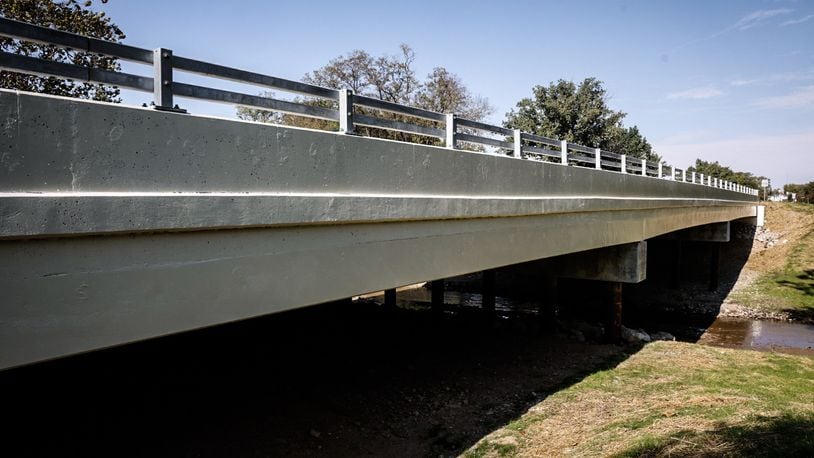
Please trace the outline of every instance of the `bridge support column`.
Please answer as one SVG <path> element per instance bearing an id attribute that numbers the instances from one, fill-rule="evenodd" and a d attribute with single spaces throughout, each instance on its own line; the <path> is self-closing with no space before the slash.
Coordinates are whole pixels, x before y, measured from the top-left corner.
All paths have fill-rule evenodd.
<path id="1" fill-rule="evenodd" d="M 396 289 L 394 288 L 392 289 L 388 289 L 384 291 L 384 305 L 389 309 L 396 308 Z"/>
<path id="2" fill-rule="evenodd" d="M 621 341 L 622 312 L 623 308 L 623 286 L 622 282 L 610 282 L 611 300 L 612 298 L 611 305 L 606 321 L 606 339 L 608 342 L 615 343 Z"/>
<path id="3" fill-rule="evenodd" d="M 720 243 L 730 242 L 731 236 L 731 231 L 730 222 L 720 222 L 690 228 L 667 235 L 667 238 L 675 240 L 679 245 L 683 241 L 704 242 L 710 247 L 709 278 L 709 290 L 714 291 L 718 288 L 719 278 Z M 678 273 L 678 268 L 673 272 L 673 286 L 678 287 L 677 281 Z"/>
<path id="4" fill-rule="evenodd" d="M 443 279 L 431 281 L 431 305 L 433 313 L 439 313 L 443 312 L 444 302 L 445 283 Z"/>
<path id="5" fill-rule="evenodd" d="M 492 269 L 483 271 L 482 276 L 482 306 L 484 313 L 487 317 L 492 317 L 495 313 L 496 291 L 496 274 L 495 270 Z"/>
<path id="6" fill-rule="evenodd" d="M 708 287 L 709 291 L 717 291 L 719 284 L 719 275 L 720 253 L 720 243 L 710 243 L 711 247 L 711 257 L 709 265 L 709 283 Z"/>
<path id="7" fill-rule="evenodd" d="M 545 289 L 541 318 L 553 324 L 555 314 L 557 277 L 604 281 L 609 282 L 612 300 L 609 307 L 605 312 L 606 339 L 610 342 L 619 342 L 621 333 L 623 296 L 622 283 L 638 283 L 646 279 L 647 253 L 647 242 L 643 241 L 581 252 L 552 259 L 543 277 Z"/>
<path id="8" fill-rule="evenodd" d="M 647 242 L 643 241 L 602 248 L 563 256 L 561 260 L 557 257 L 553 265 L 553 273 L 560 277 L 582 279 L 630 283 L 638 283 L 646 279 L 647 251 Z"/>

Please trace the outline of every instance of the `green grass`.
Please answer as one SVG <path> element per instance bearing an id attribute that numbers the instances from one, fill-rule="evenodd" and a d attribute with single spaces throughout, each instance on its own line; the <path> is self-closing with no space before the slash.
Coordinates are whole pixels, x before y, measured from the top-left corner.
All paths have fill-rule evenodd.
<path id="1" fill-rule="evenodd" d="M 578 456 L 814 456 L 814 358 L 711 347 L 677 342 L 658 342 L 649 345 L 616 368 L 591 375 L 581 382 L 551 396 L 522 417 L 488 436 L 464 454 L 469 457 L 567 455 Z"/>
<path id="2" fill-rule="evenodd" d="M 771 311 L 779 311 L 787 313 L 791 318 L 806 321 L 814 321 L 814 227 L 792 248 L 786 264 L 781 270 L 764 275 L 751 285 L 743 290 L 733 294 L 732 299 L 737 303 L 753 308 Z M 814 205 L 802 204 L 789 204 L 790 208 L 798 212 L 814 214 Z"/>

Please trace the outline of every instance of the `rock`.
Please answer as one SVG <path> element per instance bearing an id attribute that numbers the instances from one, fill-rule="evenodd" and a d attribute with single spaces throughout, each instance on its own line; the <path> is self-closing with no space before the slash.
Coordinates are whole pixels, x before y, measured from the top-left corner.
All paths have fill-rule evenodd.
<path id="1" fill-rule="evenodd" d="M 622 340 L 628 343 L 651 342 L 651 337 L 647 333 L 642 330 L 636 330 L 621 326 L 621 336 Z"/>
<path id="2" fill-rule="evenodd" d="M 585 338 L 583 334 L 583 333 L 578 330 L 574 329 L 570 329 L 572 330 L 569 330 L 569 337 L 574 340 L 578 342 L 585 342 Z"/>
<path id="3" fill-rule="evenodd" d="M 574 322 L 574 328 L 581 332 L 585 339 L 592 341 L 598 342 L 602 340 L 604 336 L 604 329 L 601 324 L 591 324 L 583 322 Z"/>
<path id="4" fill-rule="evenodd" d="M 317 438 L 319 438 L 321 435 L 322 434 L 318 431 L 314 429 L 311 429 L 309 433 L 312 437 Z"/>
<path id="5" fill-rule="evenodd" d="M 651 340 L 654 341 L 676 341 L 675 337 L 671 334 L 667 332 L 661 331 L 657 331 L 659 332 L 651 333 L 650 336 Z"/>

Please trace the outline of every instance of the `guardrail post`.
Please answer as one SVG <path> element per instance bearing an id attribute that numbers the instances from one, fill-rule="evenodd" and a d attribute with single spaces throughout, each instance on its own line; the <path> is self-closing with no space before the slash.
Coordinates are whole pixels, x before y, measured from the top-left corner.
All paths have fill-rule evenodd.
<path id="1" fill-rule="evenodd" d="M 683 169 L 681 171 L 681 180 L 682 182 L 686 182 L 686 171 L 687 170 Z"/>
<path id="2" fill-rule="evenodd" d="M 568 142 L 565 140 L 561 140 L 561 164 L 566 165 L 568 164 Z"/>
<path id="3" fill-rule="evenodd" d="M 663 164 L 664 163 L 660 162 L 658 164 L 658 178 L 663 178 Z"/>
<path id="4" fill-rule="evenodd" d="M 642 171 L 641 172 L 642 176 L 647 176 L 647 161 L 646 159 L 642 159 L 641 162 Z"/>
<path id="5" fill-rule="evenodd" d="M 692 172 L 691 173 L 691 179 L 693 184 L 697 183 L 696 182 L 696 172 L 694 171 Z"/>
<path id="6" fill-rule="evenodd" d="M 445 146 L 450 149 L 454 149 L 456 146 L 457 120 L 456 114 L 452 113 L 447 113 L 445 125 L 446 133 Z"/>
<path id="7" fill-rule="evenodd" d="M 346 134 L 353 134 L 355 130 L 353 115 L 353 91 L 350 89 L 341 89 L 339 92 L 339 132 Z"/>
<path id="8" fill-rule="evenodd" d="M 626 174 L 627 172 L 626 155 L 622 154 L 620 159 L 621 161 L 621 173 Z"/>
<path id="9" fill-rule="evenodd" d="M 522 134 L 520 129 L 514 129 L 514 147 L 513 156 L 515 157 L 522 158 L 522 147 L 521 136 Z"/>
<path id="10" fill-rule="evenodd" d="M 601 148 L 595 148 L 595 169 L 600 170 L 601 170 Z"/>
<path id="11" fill-rule="evenodd" d="M 154 50 L 153 66 L 154 74 L 154 104 L 156 109 L 173 109 L 173 96 L 172 91 L 173 75 L 172 50 L 162 48 L 158 48 Z"/>

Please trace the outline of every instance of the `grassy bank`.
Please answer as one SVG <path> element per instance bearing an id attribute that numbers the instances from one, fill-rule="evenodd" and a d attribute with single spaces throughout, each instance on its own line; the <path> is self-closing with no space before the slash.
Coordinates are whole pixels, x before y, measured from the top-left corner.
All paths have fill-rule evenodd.
<path id="1" fill-rule="evenodd" d="M 788 247 L 781 247 L 775 255 L 778 260 L 762 263 L 763 269 L 757 269 L 759 274 L 755 280 L 744 287 L 733 292 L 729 300 L 742 306 L 761 311 L 784 314 L 793 319 L 808 321 L 814 321 L 814 205 L 798 204 L 773 204 L 767 207 L 767 227 L 773 231 L 780 231 L 787 240 Z M 767 252 L 759 251 L 752 256 L 771 258 Z M 762 259 L 757 259 L 753 263 L 751 258 L 749 263 L 761 265 Z M 748 262 L 746 268 L 751 268 Z"/>
<path id="2" fill-rule="evenodd" d="M 814 358 L 718 348 L 676 342 L 657 342 L 648 345 L 616 368 L 591 375 L 578 384 L 551 396 L 517 420 L 487 436 L 464 454 L 469 457 L 504 456 L 741 456 L 814 456 Z"/>

